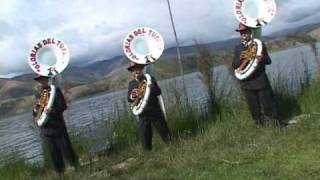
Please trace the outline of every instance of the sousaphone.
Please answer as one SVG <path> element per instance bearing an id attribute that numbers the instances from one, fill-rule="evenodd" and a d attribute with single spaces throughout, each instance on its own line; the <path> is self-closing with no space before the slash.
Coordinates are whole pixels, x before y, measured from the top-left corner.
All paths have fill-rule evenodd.
<path id="1" fill-rule="evenodd" d="M 130 60 L 138 64 L 149 64 L 153 63 L 158 59 L 159 59 L 164 49 L 164 42 L 162 37 L 159 32 L 151 28 L 145 27 L 141 27 L 133 30 L 129 32 L 129 33 L 125 38 L 123 42 L 123 49 L 125 54 L 129 59 Z"/>
<path id="2" fill-rule="evenodd" d="M 259 28 L 266 25 L 271 22 L 274 17 L 276 13 L 276 5 L 275 0 L 234 0 L 234 4 L 233 8 L 234 10 L 234 14 L 240 23 L 252 28 Z M 254 39 L 247 45 L 249 46 L 248 50 L 241 55 L 241 59 L 243 57 L 249 58 L 245 60 L 247 61 L 242 61 L 239 69 L 234 71 L 236 79 L 243 80 L 249 77 L 255 71 L 259 64 L 258 58 L 257 57 L 262 55 L 263 48 L 262 42 L 258 39 Z"/>
<path id="3" fill-rule="evenodd" d="M 233 8 L 234 10 L 234 14 L 238 20 L 238 21 L 247 26 L 254 28 L 258 28 L 263 26 L 271 22 L 271 21 L 274 17 L 276 13 L 276 5 L 275 0 L 234 0 L 234 4 Z"/>
<path id="4" fill-rule="evenodd" d="M 123 42 L 123 50 L 128 59 L 133 62 L 137 64 L 141 64 L 148 65 L 158 60 L 163 52 L 164 48 L 164 42 L 162 37 L 159 32 L 151 28 L 147 27 L 141 27 L 134 29 L 128 33 Z M 148 101 L 150 94 L 152 82 L 151 81 L 151 76 L 145 72 L 146 81 L 139 82 L 138 89 L 138 96 L 136 100 L 131 104 L 131 108 L 134 115 L 138 115 L 143 112 Z M 160 105 L 165 115 L 165 110 L 162 95 L 158 96 Z"/>
<path id="5" fill-rule="evenodd" d="M 39 41 L 32 47 L 28 56 L 28 63 L 32 70 L 38 75 L 47 77 L 51 78 L 63 72 L 63 71 L 67 66 L 69 62 L 70 56 L 68 48 L 64 42 L 58 39 L 54 38 L 47 38 Z M 46 110 L 52 107 L 56 94 L 56 90 L 55 86 L 51 84 L 50 86 L 50 90 L 43 90 L 41 93 L 34 110 L 36 114 L 35 119 L 36 124 L 40 127 L 47 123 L 48 116 Z"/>

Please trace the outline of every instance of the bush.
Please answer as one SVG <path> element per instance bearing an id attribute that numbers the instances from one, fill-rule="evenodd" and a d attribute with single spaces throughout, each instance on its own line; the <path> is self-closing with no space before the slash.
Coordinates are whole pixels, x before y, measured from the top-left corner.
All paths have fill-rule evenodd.
<path id="1" fill-rule="evenodd" d="M 202 116 L 195 110 L 190 107 L 186 106 L 179 106 L 175 105 L 169 109 L 167 116 L 168 116 L 168 126 L 174 138 L 175 137 L 183 137 L 191 135 L 196 133 L 201 125 L 201 121 L 203 120 Z"/>

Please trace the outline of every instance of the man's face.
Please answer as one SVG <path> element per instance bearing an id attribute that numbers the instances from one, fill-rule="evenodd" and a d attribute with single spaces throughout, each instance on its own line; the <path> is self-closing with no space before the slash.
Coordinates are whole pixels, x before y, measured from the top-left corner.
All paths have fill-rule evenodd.
<path id="1" fill-rule="evenodd" d="M 246 43 L 250 41 L 251 37 L 251 30 L 247 30 L 243 31 L 240 31 L 241 41 L 244 43 Z"/>
<path id="2" fill-rule="evenodd" d="M 140 78 L 143 74 L 143 72 L 141 68 L 139 67 L 134 67 L 131 72 L 132 76 L 134 79 L 138 79 L 139 76 Z"/>
<path id="3" fill-rule="evenodd" d="M 42 88 L 46 88 L 49 87 L 49 79 L 47 78 L 40 78 L 42 79 L 37 80 Z"/>

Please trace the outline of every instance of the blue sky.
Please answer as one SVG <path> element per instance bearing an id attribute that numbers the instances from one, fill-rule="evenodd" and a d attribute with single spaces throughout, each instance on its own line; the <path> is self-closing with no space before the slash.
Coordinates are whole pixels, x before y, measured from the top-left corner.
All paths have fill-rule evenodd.
<path id="1" fill-rule="evenodd" d="M 7 77 L 20 72 L 32 72 L 27 63 L 28 53 L 33 44 L 38 40 L 45 37 L 56 37 L 64 41 L 69 47 L 71 55 L 71 61 L 74 63 L 86 63 L 109 58 L 118 55 L 122 55 L 122 42 L 127 33 L 134 28 L 141 26 L 148 26 L 157 30 L 163 35 L 166 48 L 174 46 L 174 39 L 173 35 L 167 7 L 166 0 L 118 0 L 114 1 L 108 0 L 35 0 L 31 1 L 19 0 L 0 0 L 0 77 Z M 188 45 L 193 44 L 194 40 L 202 43 L 211 42 L 239 36 L 234 30 L 237 27 L 238 23 L 233 14 L 233 0 L 171 0 L 172 9 L 175 21 L 177 32 L 182 45 Z M 277 0 L 278 8 L 278 12 L 274 19 L 264 30 L 265 34 L 296 26 L 320 21 L 320 4 L 319 0 Z"/>

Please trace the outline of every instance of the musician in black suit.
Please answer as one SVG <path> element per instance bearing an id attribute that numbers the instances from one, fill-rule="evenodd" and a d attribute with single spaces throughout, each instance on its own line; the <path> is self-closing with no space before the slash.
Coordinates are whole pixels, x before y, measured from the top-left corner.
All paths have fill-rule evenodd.
<path id="1" fill-rule="evenodd" d="M 171 140 L 171 136 L 165 119 L 164 113 L 162 110 L 157 97 L 161 94 L 161 90 L 155 78 L 151 76 L 151 82 L 152 80 L 150 95 L 145 108 L 141 114 L 139 114 L 139 126 L 140 136 L 142 143 L 144 149 L 148 151 L 152 151 L 152 128 L 151 123 L 155 127 L 163 141 L 167 144 L 169 144 Z M 129 60 L 129 67 L 126 69 L 131 72 L 133 80 L 129 83 L 128 90 L 128 97 L 127 95 L 128 102 L 133 103 L 138 96 L 138 84 L 144 80 L 147 80 L 143 73 L 144 65 L 134 63 Z"/>
<path id="2" fill-rule="evenodd" d="M 62 175 L 65 169 L 64 157 L 77 171 L 79 164 L 78 158 L 72 147 L 67 131 L 66 126 L 64 120 L 63 113 L 67 107 L 64 96 L 60 89 L 56 87 L 55 90 L 55 96 L 53 102 L 52 107 L 47 109 L 44 113 L 46 113 L 48 117 L 44 124 L 39 127 L 42 136 L 48 148 L 51 160 L 52 160 L 55 171 L 59 174 Z M 40 85 L 39 97 L 37 98 L 38 103 L 42 94 L 46 90 L 50 92 L 51 88 L 49 84 L 49 78 L 44 76 L 38 76 L 34 78 Z M 36 117 L 38 113 L 39 109 L 39 104 L 37 103 L 33 111 L 33 116 Z"/>
<path id="3" fill-rule="evenodd" d="M 252 117 L 254 120 L 256 125 L 261 126 L 265 125 L 266 121 L 267 121 L 264 115 L 276 120 L 277 124 L 283 125 L 278 115 L 274 100 L 273 93 L 270 83 L 265 71 L 265 66 L 271 64 L 271 60 L 268 54 L 266 47 L 264 43 L 262 43 L 262 55 L 257 55 L 256 57 L 258 60 L 258 65 L 255 71 L 245 79 L 241 80 L 240 81 L 241 90 L 242 89 L 248 104 Z M 232 67 L 238 72 L 243 62 L 248 60 L 249 58 L 243 55 L 248 49 L 249 45 L 253 41 L 252 36 L 252 29 L 240 23 L 239 27 L 236 31 L 240 33 L 242 43 L 236 46 L 234 52 L 234 58 L 232 63 Z M 263 113 L 261 112 L 263 108 Z"/>

